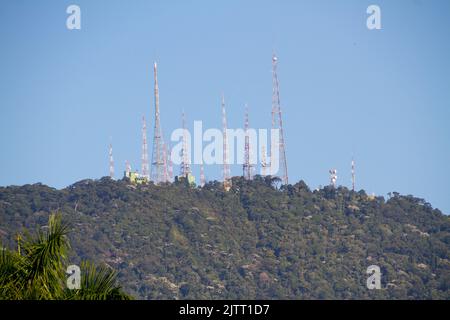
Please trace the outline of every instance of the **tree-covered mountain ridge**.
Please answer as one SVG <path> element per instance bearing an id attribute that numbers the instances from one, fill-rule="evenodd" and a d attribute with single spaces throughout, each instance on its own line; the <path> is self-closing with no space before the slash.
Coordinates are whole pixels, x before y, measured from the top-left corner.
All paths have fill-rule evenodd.
<path id="1" fill-rule="evenodd" d="M 355 192 L 343 187 L 326 187 L 312 192 L 303 181 L 278 188 L 276 178 L 256 176 L 251 182 L 235 176 L 230 191 L 225 192 L 221 183 L 213 181 L 201 188 L 190 186 L 183 181 L 161 185 L 133 185 L 125 180 L 114 181 L 109 178 L 81 181 L 61 190 L 39 184 L 19 186 L 0 187 L 0 242 L 4 247 L 17 248 L 16 235 L 26 228 L 36 229 L 46 226 L 50 212 L 61 212 L 64 220 L 70 223 L 71 229 L 69 236 L 74 254 L 70 259 L 75 265 L 85 259 L 100 263 L 105 262 L 119 272 L 119 282 L 126 292 L 140 299 L 450 299 L 450 218 L 424 200 L 395 192 L 386 197 L 369 196 L 363 190 Z M 369 276 L 365 271 L 373 264 L 381 268 L 381 289 L 369 290 L 365 284 Z"/>

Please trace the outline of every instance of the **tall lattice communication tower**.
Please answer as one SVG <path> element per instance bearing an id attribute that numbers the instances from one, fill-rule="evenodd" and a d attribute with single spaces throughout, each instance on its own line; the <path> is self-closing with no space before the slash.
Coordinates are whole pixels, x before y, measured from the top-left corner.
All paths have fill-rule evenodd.
<path id="1" fill-rule="evenodd" d="M 225 106 L 225 101 L 223 93 L 222 95 L 221 107 L 222 109 L 222 114 L 223 136 L 223 184 L 225 191 L 229 191 L 231 187 L 232 182 L 231 181 L 230 172 L 230 168 L 228 160 L 228 149 L 227 128 L 227 124 Z"/>
<path id="2" fill-rule="evenodd" d="M 248 105 L 246 105 L 245 108 L 245 112 L 244 129 L 245 135 L 244 154 L 243 175 L 244 179 L 248 180 L 252 180 L 253 176 L 253 166 L 251 162 L 250 136 L 249 135 L 249 116 Z"/>
<path id="3" fill-rule="evenodd" d="M 352 157 L 351 166 L 351 171 L 352 179 L 351 177 L 352 183 L 352 191 L 355 191 L 355 162 L 353 158 Z"/>
<path id="4" fill-rule="evenodd" d="M 109 175 L 111 179 L 114 179 L 114 167 L 113 152 L 112 145 L 110 142 L 109 149 Z"/>
<path id="5" fill-rule="evenodd" d="M 157 64 L 155 61 L 154 66 L 154 87 L 155 109 L 155 118 L 154 133 L 152 149 L 152 159 L 150 176 L 152 181 L 156 184 L 168 181 L 167 163 L 165 153 L 165 148 L 160 122 L 159 92 L 157 73 Z"/>
<path id="6" fill-rule="evenodd" d="M 141 167 L 141 174 L 148 179 L 150 178 L 149 175 L 149 169 L 148 154 L 147 133 L 145 117 L 143 115 L 142 120 L 142 146 Z"/>
<path id="7" fill-rule="evenodd" d="M 189 157 L 187 142 L 187 134 L 186 127 L 185 114 L 183 111 L 182 116 L 182 127 L 183 131 L 182 144 L 182 160 L 180 168 L 180 175 L 187 178 L 191 172 L 190 162 Z"/>
<path id="8" fill-rule="evenodd" d="M 279 84 L 277 72 L 277 65 L 278 59 L 275 53 L 272 57 L 272 68 L 273 84 L 272 107 L 272 129 L 279 129 L 279 167 L 280 177 L 284 185 L 288 184 L 288 173 L 286 155 L 286 149 L 284 135 L 283 130 L 282 115 L 280 103 Z M 272 159 L 275 155 L 272 154 L 270 149 L 270 161 L 272 164 Z M 272 175 L 277 174 L 273 172 L 271 167 L 270 171 Z"/>

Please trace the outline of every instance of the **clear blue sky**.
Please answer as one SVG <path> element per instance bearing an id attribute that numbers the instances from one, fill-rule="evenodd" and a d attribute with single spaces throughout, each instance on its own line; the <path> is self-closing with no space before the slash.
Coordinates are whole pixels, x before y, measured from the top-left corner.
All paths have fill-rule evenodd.
<path id="1" fill-rule="evenodd" d="M 180 113 L 184 107 L 190 127 L 194 120 L 203 120 L 206 127 L 220 127 L 220 93 L 225 91 L 229 127 L 242 127 L 244 102 L 250 105 L 251 126 L 270 127 L 271 95 L 271 55 L 274 50 L 278 54 L 281 98 L 285 128 L 290 182 L 304 180 L 313 188 L 328 183 L 328 169 L 338 168 L 338 184 L 350 186 L 350 162 L 353 154 L 357 165 L 357 187 L 383 196 L 391 190 L 420 197 L 449 214 L 450 148 L 450 1 L 384 1 L 378 0 L 332 1 L 30 1 L 7 0 L 0 4 L 0 185 L 17 185 L 39 182 L 60 188 L 85 178 L 99 178 L 108 174 L 108 143 L 112 135 L 117 174 L 123 171 L 125 159 L 130 160 L 134 168 L 139 167 L 142 113 L 153 120 L 152 63 L 158 60 L 160 86 L 162 123 L 166 136 L 180 125 Z M 66 30 L 66 7 L 78 3 L 82 12 L 82 29 L 77 31 Z M 381 6 L 382 30 L 369 31 L 366 26 L 366 9 L 371 3 Z M 220 178 L 220 167 L 209 167 L 205 169 L 208 179 Z M 241 167 L 232 167 L 233 175 L 241 174 Z"/>

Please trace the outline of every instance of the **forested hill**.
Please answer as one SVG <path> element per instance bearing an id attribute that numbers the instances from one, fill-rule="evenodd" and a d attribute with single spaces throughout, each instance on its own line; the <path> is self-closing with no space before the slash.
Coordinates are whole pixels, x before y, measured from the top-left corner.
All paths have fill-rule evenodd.
<path id="1" fill-rule="evenodd" d="M 201 188 L 188 186 L 183 182 L 164 185 L 133 186 L 124 181 L 114 181 L 106 177 L 96 181 L 86 179 L 60 191 L 40 184 L 0 188 L 0 242 L 11 249 L 17 246 L 15 235 L 26 228 L 36 229 L 47 224 L 49 212 L 60 211 L 71 226 L 70 239 L 74 253 L 69 262 L 78 264 L 81 259 L 105 262 L 119 272 L 119 281 L 127 293 L 143 299 L 252 299 L 256 298 L 265 299 L 367 299 L 371 298 L 404 299 L 450 299 L 450 219 L 421 199 L 394 193 L 387 198 L 367 196 L 364 191 L 352 192 L 345 188 L 333 189 L 329 187 L 312 192 L 303 181 L 277 190 L 277 180 L 257 177 L 252 182 L 233 177 L 233 188 L 228 192 L 224 192 L 220 183 L 212 182 Z M 381 290 L 370 290 L 366 288 L 367 268 L 370 264 L 381 267 Z"/>

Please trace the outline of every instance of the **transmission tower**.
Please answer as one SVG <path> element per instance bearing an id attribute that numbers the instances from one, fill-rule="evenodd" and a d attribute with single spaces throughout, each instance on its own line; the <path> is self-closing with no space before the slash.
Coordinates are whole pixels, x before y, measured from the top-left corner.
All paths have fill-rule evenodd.
<path id="1" fill-rule="evenodd" d="M 251 163 L 250 145 L 249 128 L 249 118 L 248 105 L 246 105 L 245 108 L 245 116 L 244 125 L 245 137 L 244 158 L 243 171 L 243 175 L 244 179 L 249 180 L 253 179 L 253 166 Z"/>
<path id="2" fill-rule="evenodd" d="M 109 149 L 109 174 L 111 179 L 114 179 L 114 167 L 113 152 L 112 145 L 110 142 Z"/>
<path id="3" fill-rule="evenodd" d="M 224 95 L 222 95 L 222 101 L 221 105 L 222 109 L 222 113 L 223 135 L 223 183 L 225 191 L 229 191 L 231 187 L 230 169 L 228 161 L 228 150 L 227 129 L 227 124 L 226 117 L 225 104 Z"/>
<path id="4" fill-rule="evenodd" d="M 288 184 L 288 175 L 286 155 L 282 119 L 282 115 L 280 103 L 279 87 L 279 83 L 277 73 L 277 63 L 278 59 L 275 53 L 272 57 L 272 65 L 273 85 L 272 108 L 272 129 L 279 129 L 279 164 L 280 162 L 279 172 L 281 172 L 281 179 L 283 184 Z M 273 155 L 272 155 L 270 150 L 270 160 L 272 164 Z M 271 167 L 271 174 L 277 174 L 273 172 Z"/>
<path id="5" fill-rule="evenodd" d="M 145 117 L 143 115 L 142 120 L 142 153 L 141 162 L 142 160 L 141 166 L 141 170 L 142 176 L 147 178 L 147 179 L 151 178 L 149 176 L 149 168 L 148 155 L 147 134 Z"/>
<path id="6" fill-rule="evenodd" d="M 152 149 L 151 179 L 155 184 L 158 184 L 167 181 L 167 164 L 164 160 L 164 148 L 165 150 L 160 121 L 159 95 L 159 91 L 157 75 L 157 64 L 155 61 L 154 66 L 154 86 L 155 108 L 155 116 L 154 135 Z"/>
<path id="7" fill-rule="evenodd" d="M 352 191 L 355 191 L 355 163 L 353 157 L 351 163 L 351 167 L 352 183 Z"/>
<path id="8" fill-rule="evenodd" d="M 182 159 L 180 171 L 180 175 L 187 178 L 191 172 L 189 156 L 188 152 L 187 139 L 185 116 L 184 111 L 182 114 L 182 126 L 183 130 L 182 145 Z"/>

